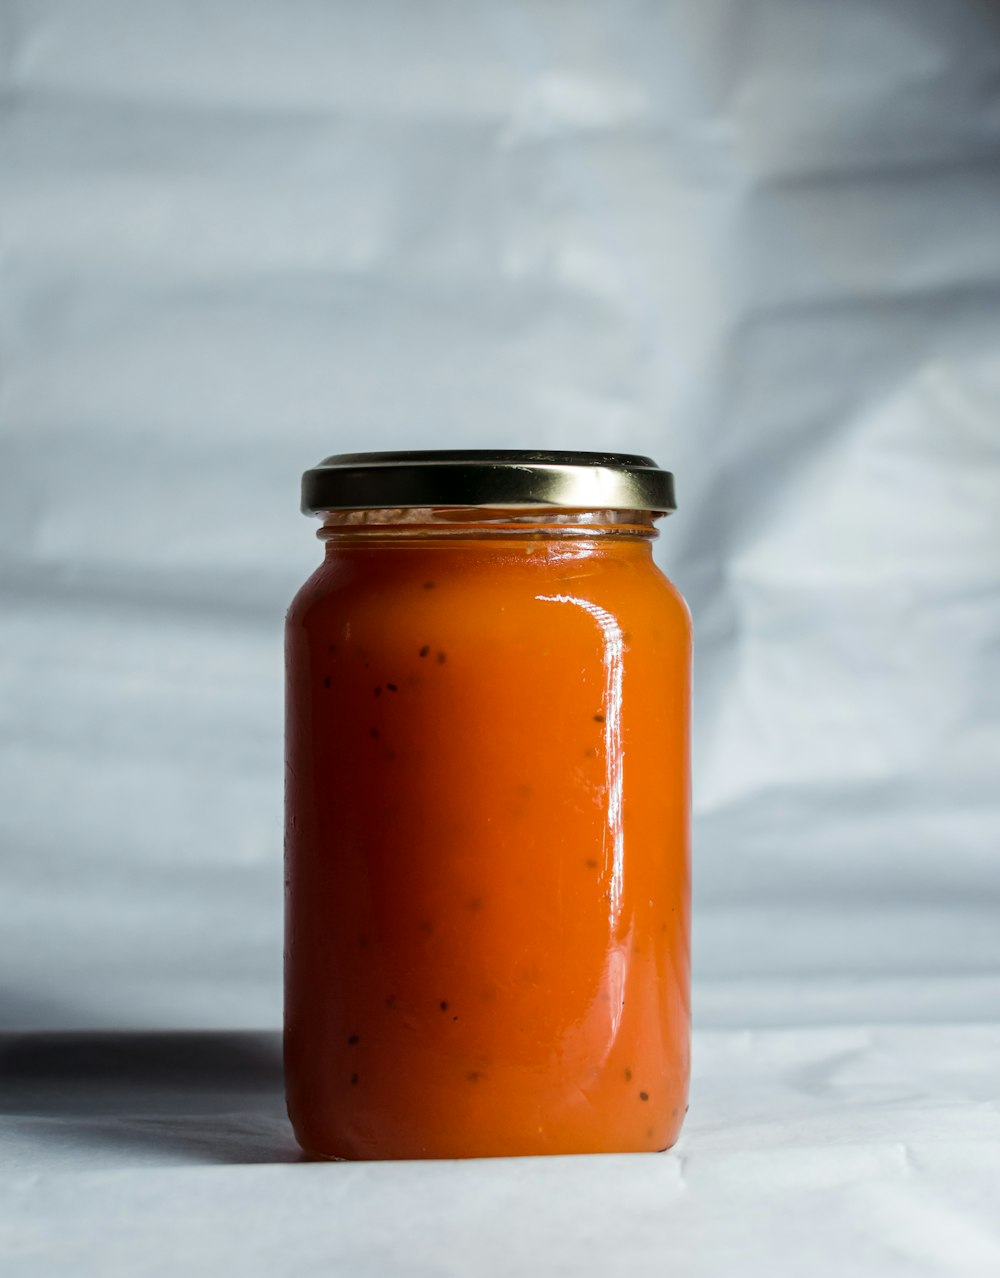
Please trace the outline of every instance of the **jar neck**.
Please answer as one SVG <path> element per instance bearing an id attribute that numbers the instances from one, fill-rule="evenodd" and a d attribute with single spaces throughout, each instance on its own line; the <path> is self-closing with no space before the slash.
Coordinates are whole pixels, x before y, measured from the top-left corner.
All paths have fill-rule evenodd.
<path id="1" fill-rule="evenodd" d="M 349 510 L 326 511 L 317 536 L 331 548 L 351 544 L 393 543 L 415 541 L 487 541 L 622 542 L 647 546 L 659 535 L 654 522 L 660 514 L 646 510 L 603 509 L 591 510 L 567 510 L 550 507 L 509 509 L 435 507 L 425 508 Z"/>

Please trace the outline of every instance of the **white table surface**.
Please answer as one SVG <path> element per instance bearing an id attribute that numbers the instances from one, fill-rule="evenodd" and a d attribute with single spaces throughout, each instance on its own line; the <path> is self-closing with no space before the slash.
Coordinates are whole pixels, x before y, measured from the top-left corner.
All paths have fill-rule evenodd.
<path id="1" fill-rule="evenodd" d="M 831 1275 L 995 1275 L 1000 1269 L 1000 1025 L 943 1025 L 703 1031 L 696 1036 L 692 1106 L 680 1143 L 667 1154 L 407 1163 L 313 1164 L 300 1160 L 282 1109 L 279 1037 L 264 1033 L 9 1034 L 0 1045 L 3 1114 L 0 1120 L 0 1246 L 6 1278 L 36 1275 L 288 1274 L 423 1278 L 506 1275 Z"/>

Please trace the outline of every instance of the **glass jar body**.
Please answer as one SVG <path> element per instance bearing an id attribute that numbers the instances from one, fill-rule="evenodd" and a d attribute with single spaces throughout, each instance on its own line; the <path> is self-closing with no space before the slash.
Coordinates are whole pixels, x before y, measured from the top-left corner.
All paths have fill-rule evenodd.
<path id="1" fill-rule="evenodd" d="M 451 514 L 423 525 L 344 517 L 330 521 L 325 562 L 296 596 L 287 621 L 286 964 L 286 1083 L 290 1116 L 300 1145 L 317 1157 L 414 1158 L 659 1150 L 674 1143 L 685 1111 L 689 1068 L 689 925 L 688 774 L 690 623 L 682 598 L 653 563 L 646 516 L 505 519 Z"/>

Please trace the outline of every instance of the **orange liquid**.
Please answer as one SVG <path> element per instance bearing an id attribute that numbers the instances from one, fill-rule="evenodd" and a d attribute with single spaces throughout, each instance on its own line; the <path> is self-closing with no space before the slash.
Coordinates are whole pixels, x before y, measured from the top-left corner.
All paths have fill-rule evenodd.
<path id="1" fill-rule="evenodd" d="M 371 1159 L 661 1150 L 676 1140 L 686 1107 L 689 1067 L 689 922 L 688 755 L 690 625 L 683 599 L 654 565 L 648 542 L 607 537 L 572 542 L 553 540 L 406 540 L 394 545 L 361 538 L 335 547 L 292 604 L 287 626 L 286 1079 L 289 1112 L 299 1143 L 315 1156 Z"/>

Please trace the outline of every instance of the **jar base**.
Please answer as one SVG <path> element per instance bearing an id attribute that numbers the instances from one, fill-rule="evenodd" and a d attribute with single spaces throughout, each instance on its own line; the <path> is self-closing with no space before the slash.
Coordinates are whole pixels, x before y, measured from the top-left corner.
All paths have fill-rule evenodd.
<path id="1" fill-rule="evenodd" d="M 632 1146 L 584 1148 L 580 1147 L 510 1150 L 491 1152 L 487 1150 L 407 1153 L 399 1152 L 375 1153 L 336 1153 L 322 1152 L 296 1135 L 296 1139 L 304 1156 L 303 1161 L 339 1163 L 368 1162 L 423 1161 L 458 1161 L 478 1159 L 541 1157 L 589 1156 L 630 1154 L 645 1155 L 664 1153 L 673 1148 L 679 1137 L 679 1130 L 662 1146 L 639 1148 Z"/>

